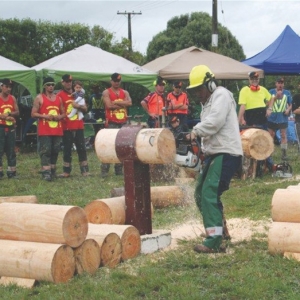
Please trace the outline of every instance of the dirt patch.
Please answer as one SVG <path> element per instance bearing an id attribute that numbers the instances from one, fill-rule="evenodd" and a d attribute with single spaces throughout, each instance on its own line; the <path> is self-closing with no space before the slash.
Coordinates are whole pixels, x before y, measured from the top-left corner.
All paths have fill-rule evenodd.
<path id="1" fill-rule="evenodd" d="M 254 234 L 267 234 L 271 224 L 271 220 L 263 221 L 253 221 L 246 218 L 235 218 L 227 220 L 227 224 L 231 237 L 231 242 L 234 243 L 246 240 L 250 240 Z M 189 240 L 198 238 L 202 240 L 201 233 L 205 233 L 203 225 L 199 220 L 193 220 L 183 224 L 179 225 L 171 230 L 171 234 L 172 238 L 171 245 L 164 250 L 170 250 L 175 249 L 178 245 L 178 240 Z"/>

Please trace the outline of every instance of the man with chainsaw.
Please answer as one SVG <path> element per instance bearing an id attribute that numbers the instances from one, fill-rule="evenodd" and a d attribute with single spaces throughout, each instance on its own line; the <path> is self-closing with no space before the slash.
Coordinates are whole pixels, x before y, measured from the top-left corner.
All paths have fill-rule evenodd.
<path id="1" fill-rule="evenodd" d="M 199 253 L 211 253 L 224 252 L 226 249 L 221 246 L 223 238 L 230 238 L 227 228 L 223 212 L 223 205 L 220 198 L 223 192 L 229 189 L 231 179 L 240 166 L 243 153 L 236 111 L 236 103 L 231 92 L 225 88 L 217 85 L 214 75 L 210 69 L 204 65 L 198 65 L 193 68 L 189 75 L 190 84 L 188 88 L 199 100 L 202 106 L 201 117 L 201 122 L 194 126 L 190 134 L 191 141 L 197 138 L 202 138 L 204 152 L 206 163 L 204 168 L 198 179 L 195 190 L 195 197 L 196 203 L 202 215 L 204 225 L 206 232 L 206 237 L 203 243 L 195 246 L 194 250 Z"/>

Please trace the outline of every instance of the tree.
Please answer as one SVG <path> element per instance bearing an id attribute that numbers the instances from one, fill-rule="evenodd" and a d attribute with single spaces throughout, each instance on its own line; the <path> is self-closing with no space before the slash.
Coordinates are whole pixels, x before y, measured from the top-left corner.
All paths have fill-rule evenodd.
<path id="1" fill-rule="evenodd" d="M 31 67 L 51 58 L 85 44 L 90 44 L 125 58 L 140 65 L 144 63 L 144 57 L 141 53 L 129 51 L 129 40 L 124 37 L 121 42 L 116 42 L 113 34 L 109 32 L 97 25 L 91 28 L 89 26 L 78 23 L 54 23 L 47 21 L 34 21 L 30 19 L 22 19 L 24 20 L 12 19 L 4 20 L 0 19 L 0 55 L 29 67 Z"/>
<path id="2" fill-rule="evenodd" d="M 182 15 L 178 17 L 175 17 L 168 21 L 167 25 L 167 29 L 153 37 L 148 46 L 147 51 L 147 62 L 151 61 L 158 57 L 193 46 L 205 49 L 211 51 L 212 49 L 211 45 L 212 29 L 212 19 L 209 14 L 201 12 L 194 12 L 196 13 Z M 219 45 L 217 52 L 237 60 L 245 59 L 245 55 L 241 46 L 236 39 L 230 32 L 230 31 L 220 24 L 218 24 L 219 38 Z"/>

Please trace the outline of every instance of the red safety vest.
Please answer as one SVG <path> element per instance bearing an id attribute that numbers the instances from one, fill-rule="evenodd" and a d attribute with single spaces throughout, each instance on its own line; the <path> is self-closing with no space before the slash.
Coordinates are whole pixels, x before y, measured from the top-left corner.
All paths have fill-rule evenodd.
<path id="1" fill-rule="evenodd" d="M 172 92 L 167 95 L 167 101 L 169 102 L 168 109 L 169 107 L 168 113 L 171 114 L 188 114 L 188 109 L 183 110 L 177 109 L 170 109 L 171 107 L 176 105 L 176 106 L 180 104 L 184 105 L 188 105 L 189 104 L 188 100 L 187 95 L 186 93 L 182 92 L 178 95 L 176 95 Z"/>
<path id="2" fill-rule="evenodd" d="M 126 123 L 127 119 L 127 110 L 126 108 L 112 109 L 105 108 L 106 120 L 109 124 L 109 122 L 120 123 Z M 119 93 L 117 94 L 110 88 L 108 89 L 109 95 L 109 97 L 112 102 L 117 102 L 124 101 L 125 99 L 125 93 L 123 89 L 118 89 Z"/>
<path id="3" fill-rule="evenodd" d="M 12 95 L 8 95 L 8 99 L 6 101 L 0 97 L 0 114 L 4 114 L 13 112 L 16 110 L 15 107 L 15 103 L 13 98 Z M 6 120 L 0 119 L 0 125 L 9 126 L 13 126 L 14 124 L 14 122 Z"/>
<path id="4" fill-rule="evenodd" d="M 61 121 L 51 121 L 40 118 L 38 121 L 38 135 L 41 136 L 61 136 L 63 135 L 63 131 Z M 42 106 L 40 108 L 39 113 L 45 115 L 59 115 L 60 113 L 60 98 L 56 96 L 55 100 L 51 101 L 46 95 L 42 94 L 43 102 Z"/>

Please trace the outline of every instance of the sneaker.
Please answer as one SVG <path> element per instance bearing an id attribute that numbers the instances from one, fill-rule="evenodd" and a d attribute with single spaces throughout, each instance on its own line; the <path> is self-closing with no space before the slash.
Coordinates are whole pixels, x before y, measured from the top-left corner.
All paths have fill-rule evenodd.
<path id="1" fill-rule="evenodd" d="M 48 182 L 52 181 L 52 178 L 50 173 L 45 173 L 42 175 L 42 179 L 46 181 L 50 181 Z"/>
<path id="2" fill-rule="evenodd" d="M 224 253 L 226 252 L 226 248 L 221 246 L 220 247 L 218 250 L 210 248 L 204 245 L 197 245 L 194 247 L 194 251 L 198 253 Z"/>
<path id="3" fill-rule="evenodd" d="M 8 179 L 18 179 L 18 178 L 15 171 L 11 171 L 13 172 L 7 172 L 7 175 Z"/>

